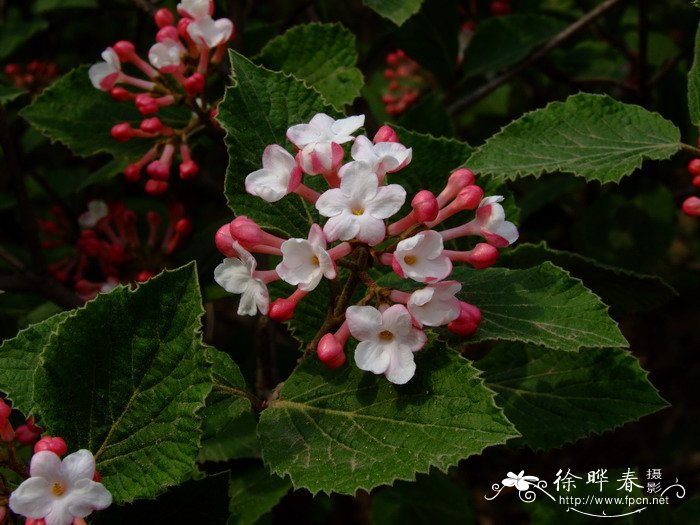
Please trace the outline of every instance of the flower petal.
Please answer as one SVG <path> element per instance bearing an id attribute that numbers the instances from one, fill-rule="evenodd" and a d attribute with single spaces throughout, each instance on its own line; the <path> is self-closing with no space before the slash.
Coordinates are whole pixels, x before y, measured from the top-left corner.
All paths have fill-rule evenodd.
<path id="1" fill-rule="evenodd" d="M 349 204 L 347 198 L 344 194 L 341 189 L 335 188 L 326 191 L 320 196 L 315 205 L 316 208 L 322 216 L 329 217 L 333 217 L 338 215 L 345 211 L 349 210 Z"/>
<path id="2" fill-rule="evenodd" d="M 384 374 L 390 366 L 391 360 L 391 352 L 382 344 L 372 341 L 366 340 L 359 343 L 355 351 L 354 358 L 359 369 L 377 374 Z"/>
<path id="3" fill-rule="evenodd" d="M 61 466 L 61 475 L 63 479 L 72 484 L 81 479 L 92 479 L 95 471 L 95 460 L 90 450 L 82 449 L 66 456 L 63 460 Z"/>
<path id="4" fill-rule="evenodd" d="M 88 479 L 81 479 L 66 496 L 68 511 L 75 517 L 85 517 L 95 510 L 101 510 L 110 506 L 112 502 L 112 495 L 102 484 Z"/>
<path id="5" fill-rule="evenodd" d="M 391 354 L 391 359 L 390 364 L 386 371 L 385 376 L 389 382 L 400 385 L 407 383 L 415 374 L 416 367 L 412 352 L 405 347 L 399 345 L 395 345 L 395 350 Z"/>
<path id="6" fill-rule="evenodd" d="M 329 241 L 342 240 L 349 240 L 355 238 L 360 230 L 360 223 L 357 219 L 357 217 L 350 213 L 345 212 L 329 219 L 324 226 L 324 232 Z"/>
<path id="7" fill-rule="evenodd" d="M 346 311 L 346 318 L 350 332 L 355 338 L 361 341 L 374 339 L 382 329 L 382 315 L 376 308 L 369 306 L 349 306 Z"/>
<path id="8" fill-rule="evenodd" d="M 245 186 L 246 190 L 249 194 L 257 196 L 270 203 L 276 202 L 280 200 L 288 194 L 288 189 L 291 173 L 285 174 L 279 171 L 268 169 L 260 169 L 249 174 L 245 180 Z"/>
<path id="9" fill-rule="evenodd" d="M 342 144 L 355 138 L 351 135 L 364 125 L 365 115 L 360 115 L 358 116 L 353 116 L 337 120 L 332 124 L 331 129 L 335 136 L 334 136 L 333 141 L 339 144 Z"/>
<path id="10" fill-rule="evenodd" d="M 250 272 L 239 258 L 226 258 L 223 262 L 216 267 L 214 271 L 214 279 L 220 286 L 230 293 L 240 294 L 245 292 L 249 282 L 252 278 Z"/>
<path id="11" fill-rule="evenodd" d="M 383 220 L 372 217 L 367 213 L 355 218 L 355 222 L 358 226 L 358 231 L 355 235 L 357 239 L 370 245 L 370 246 L 374 246 L 382 242 L 386 235 L 386 226 Z M 348 240 L 348 238 L 342 240 Z"/>
<path id="12" fill-rule="evenodd" d="M 12 511 L 23 516 L 36 519 L 42 518 L 50 512 L 53 504 L 53 498 L 50 491 L 51 483 L 42 477 L 31 477 L 19 485 L 12 493 L 9 500 L 9 506 Z M 51 452 L 46 452 L 57 457 L 57 455 Z"/>
<path id="13" fill-rule="evenodd" d="M 391 184 L 391 185 L 379 187 L 375 196 L 366 206 L 366 211 L 376 218 L 381 219 L 386 219 L 398 212 L 405 201 L 406 197 L 406 192 L 404 188 L 397 184 Z"/>
<path id="14" fill-rule="evenodd" d="M 40 477 L 45 478 L 49 481 L 53 482 L 54 480 L 61 479 L 61 459 L 57 454 L 47 451 L 40 451 L 32 456 L 30 464 L 30 475 L 33 477 Z"/>

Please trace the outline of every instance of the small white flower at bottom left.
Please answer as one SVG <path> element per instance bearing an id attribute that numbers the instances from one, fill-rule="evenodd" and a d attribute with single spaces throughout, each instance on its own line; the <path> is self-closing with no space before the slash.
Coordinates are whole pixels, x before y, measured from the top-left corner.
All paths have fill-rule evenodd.
<path id="1" fill-rule="evenodd" d="M 355 351 L 355 363 L 362 370 L 384 375 L 391 382 L 397 384 L 405 384 L 414 376 L 416 367 L 412 353 L 419 351 L 425 345 L 427 338 L 424 332 L 413 326 L 411 316 L 405 306 L 396 304 L 381 312 L 372 306 L 350 306 L 345 313 L 351 335 L 360 341 Z"/>
<path id="2" fill-rule="evenodd" d="M 253 316 L 259 311 L 264 315 L 268 314 L 269 302 L 269 294 L 266 284 L 260 279 L 255 276 L 257 263 L 254 257 L 238 243 L 234 241 L 233 248 L 241 258 L 227 258 L 215 268 L 214 275 L 215 281 L 223 288 L 230 293 L 241 294 L 238 310 L 239 315 Z"/>
<path id="3" fill-rule="evenodd" d="M 112 504 L 112 494 L 100 483 L 93 481 L 95 470 L 95 461 L 91 452 L 84 449 L 67 456 L 62 461 L 58 455 L 49 451 L 40 451 L 32 457 L 30 465 L 30 478 L 24 481 L 10 496 L 9 505 L 12 511 L 28 518 L 43 519 L 47 525 L 70 525 L 74 518 L 84 518 L 94 511 L 105 509 Z"/>

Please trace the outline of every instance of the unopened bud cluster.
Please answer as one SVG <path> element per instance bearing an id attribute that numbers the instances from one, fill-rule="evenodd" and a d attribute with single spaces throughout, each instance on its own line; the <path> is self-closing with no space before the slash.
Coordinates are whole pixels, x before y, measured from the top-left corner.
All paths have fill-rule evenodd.
<path id="1" fill-rule="evenodd" d="M 42 247 L 64 255 L 49 265 L 49 270 L 56 279 L 72 286 L 85 301 L 93 298 L 99 293 L 108 292 L 120 283 L 143 282 L 162 270 L 166 259 L 177 249 L 192 230 L 191 220 L 185 216 L 184 206 L 176 202 L 169 204 L 166 216 L 155 210 L 148 210 L 145 215 L 147 226 L 146 239 L 141 237 L 138 227 L 138 214 L 119 201 L 109 203 L 99 200 L 89 202 L 88 210 L 79 216 L 77 240 L 73 225 L 59 207 L 52 208 L 53 220 L 39 220 L 38 224 L 44 235 Z M 72 247 L 66 255 L 66 247 Z"/>
<path id="2" fill-rule="evenodd" d="M 54 63 L 38 60 L 33 60 L 24 66 L 20 64 L 16 63 L 7 64 L 4 69 L 4 73 L 15 87 L 26 90 L 34 94 L 39 93 L 55 79 L 57 75 L 57 68 Z"/>
<path id="3" fill-rule="evenodd" d="M 95 459 L 88 450 L 80 450 L 67 456 L 68 446 L 61 437 L 41 436 L 43 429 L 34 425 L 31 416 L 25 424 L 13 429 L 9 420 L 13 410 L 4 399 L 0 399 L 0 447 L 5 449 L 0 456 L 0 467 L 26 479 L 14 489 L 4 476 L 0 476 L 0 523 L 17 522 L 10 514 L 24 516 L 26 525 L 86 525 L 85 518 L 94 511 L 107 508 L 112 502 L 112 495 L 100 482 L 100 476 L 95 467 Z M 27 468 L 16 449 L 22 446 L 32 446 L 34 453 Z"/>
<path id="4" fill-rule="evenodd" d="M 387 175 L 392 173 L 392 181 L 401 181 L 401 170 L 412 161 L 412 150 L 400 143 L 395 131 L 384 125 L 373 138 L 352 135 L 364 124 L 364 115 L 337 120 L 319 113 L 309 123 L 290 126 L 286 136 L 296 149 L 296 157 L 279 144 L 268 145 L 262 156 L 262 168 L 246 176 L 246 191 L 270 203 L 302 197 L 326 222 L 312 225 L 306 238 L 283 238 L 265 231 L 251 219 L 241 215 L 218 231 L 214 242 L 226 258 L 215 270 L 215 280 L 228 291 L 240 295 L 239 315 L 267 314 L 274 320 L 285 321 L 293 318 L 297 305 L 325 279 L 336 280 L 343 291 L 331 300 L 330 313 L 312 348 L 327 367 L 335 368 L 345 363 L 345 346 L 351 335 L 359 341 L 354 356 L 356 365 L 363 370 L 385 375 L 392 383 L 402 384 L 410 380 L 416 370 L 412 353 L 420 350 L 428 340 L 423 328 L 445 326 L 454 333 L 468 337 L 476 331 L 482 317 L 478 308 L 457 298 L 461 283 L 449 279 L 454 263 L 466 263 L 478 269 L 494 265 L 500 248 L 513 243 L 519 235 L 515 225 L 506 221 L 501 196 L 486 197 L 469 169 L 458 169 L 449 176 L 446 186 L 437 196 L 425 189 L 410 197 L 400 184 L 387 182 Z M 368 273 L 371 266 L 388 270 L 405 280 L 400 289 L 381 286 Z M 281 280 L 297 288 L 290 296 L 270 301 L 267 284 Z M 447 250 L 443 242 L 469 236 L 482 238 L 470 251 Z M 253 252 L 282 258 L 274 269 L 259 270 Z M 321 194 L 304 183 L 304 177 L 322 177 L 329 188 Z M 454 228 L 441 228 L 442 223 L 453 216 L 461 219 Z M 359 286 L 365 286 L 365 295 L 355 304 L 350 304 Z M 349 145 L 351 160 L 345 162 L 345 145 Z M 403 204 L 410 198 L 410 209 Z M 342 274 L 339 267 L 349 270 Z"/>
<path id="5" fill-rule="evenodd" d="M 387 54 L 386 61 L 387 66 L 384 72 L 384 76 L 387 81 L 387 91 L 381 96 L 387 115 L 398 116 L 402 114 L 418 100 L 421 94 L 430 84 L 427 72 L 416 62 L 406 55 L 404 51 L 400 49 Z"/>
<path id="6" fill-rule="evenodd" d="M 172 166 L 179 155 L 178 176 L 183 180 L 188 180 L 198 175 L 199 167 L 192 158 L 188 143 L 191 135 L 202 129 L 205 125 L 214 125 L 215 108 L 208 103 L 206 97 L 207 78 L 213 67 L 223 59 L 227 44 L 235 35 L 233 22 L 225 18 L 213 20 L 214 0 L 184 0 L 177 5 L 178 18 L 166 8 L 159 9 L 154 17 L 158 30 L 155 43 L 148 52 L 148 62 L 140 57 L 131 42 L 123 40 L 106 49 L 102 54 L 103 61 L 93 65 L 89 71 L 90 80 L 96 88 L 109 93 L 116 101 L 133 103 L 144 118 L 137 128 L 127 121 L 113 126 L 111 133 L 115 141 L 124 142 L 134 139 L 148 139 L 156 142 L 140 160 L 128 166 L 124 173 L 126 180 L 134 182 L 140 180 L 143 170 L 149 176 L 144 189 L 150 194 L 161 194 L 168 190 Z M 170 106 L 185 106 L 192 110 L 191 120 L 183 127 L 177 128 L 167 125 L 157 116 L 161 109 Z M 131 76 L 122 69 L 127 63 L 147 78 Z"/>
<path id="7" fill-rule="evenodd" d="M 700 197 L 696 196 L 690 196 L 683 201 L 682 208 L 683 212 L 690 216 L 700 216 Z M 692 185 L 700 189 L 700 158 L 693 158 L 688 165 L 688 171 L 692 176 Z M 700 139 L 698 139 L 698 144 L 700 147 Z"/>

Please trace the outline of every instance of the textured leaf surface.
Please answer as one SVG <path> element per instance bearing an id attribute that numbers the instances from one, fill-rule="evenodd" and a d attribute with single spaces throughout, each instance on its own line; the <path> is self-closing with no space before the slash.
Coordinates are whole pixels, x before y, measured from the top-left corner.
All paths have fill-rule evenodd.
<path id="1" fill-rule="evenodd" d="M 246 215 L 262 226 L 296 237 L 307 237 L 310 223 L 317 219 L 316 210 L 297 195 L 288 195 L 278 202 L 270 204 L 245 192 L 244 180 L 248 174 L 262 167 L 262 154 L 268 144 L 287 146 L 286 131 L 291 125 L 307 122 L 319 111 L 334 115 L 334 110 L 326 104 L 319 93 L 299 80 L 279 72 L 274 72 L 255 65 L 232 50 L 230 56 L 234 86 L 227 89 L 225 96 L 219 107 L 218 119 L 227 132 L 225 140 L 229 155 L 229 164 L 225 185 L 225 192 L 230 208 L 238 215 Z"/>
<path id="2" fill-rule="evenodd" d="M 350 103 L 359 96 L 364 82 L 362 73 L 356 66 L 358 60 L 355 35 L 339 24 L 321 24 L 313 23 L 294 27 L 268 43 L 262 51 L 259 58 L 263 65 L 273 70 L 285 72 L 305 81 L 319 91 L 327 101 L 339 108 Z"/>
<path id="3" fill-rule="evenodd" d="M 695 36 L 694 58 L 692 66 L 688 74 L 688 101 L 690 116 L 692 123 L 697 126 L 700 125 L 700 25 Z"/>
<path id="4" fill-rule="evenodd" d="M 200 334 L 202 307 L 194 264 L 172 272 L 166 272 L 131 291 L 124 286 L 98 297 L 65 321 L 46 347 L 35 376 L 35 396 L 42 423 L 52 435 L 60 435 L 74 448 L 86 448 L 94 452 L 102 479 L 118 504 L 139 498 L 153 498 L 169 486 L 181 483 L 193 470 L 201 436 L 198 413 L 211 387 L 211 377 Z"/>
<path id="5" fill-rule="evenodd" d="M 434 469 L 429 475 L 418 475 L 415 482 L 408 482 L 400 481 L 389 487 L 383 489 L 373 496 L 371 508 L 371 524 L 376 525 L 462 525 L 474 522 L 474 514 L 470 504 L 473 495 L 466 486 L 455 483 L 446 475 Z"/>
<path id="6" fill-rule="evenodd" d="M 32 104 L 21 111 L 21 116 L 45 135 L 68 146 L 76 155 L 85 156 L 106 152 L 116 156 L 123 156 L 133 158 L 143 154 L 152 145 L 152 141 L 135 139 L 124 143 L 117 142 L 111 136 L 111 129 L 116 123 L 129 122 L 136 128 L 144 118 L 132 104 L 116 102 L 108 94 L 94 88 L 88 79 L 88 66 L 81 66 L 62 77 L 45 90 Z M 188 111 L 168 108 L 162 111 L 161 119 L 167 124 L 188 122 Z"/>
<path id="7" fill-rule="evenodd" d="M 487 356 L 474 364 L 484 373 L 487 385 L 498 393 L 497 403 L 522 435 L 522 441 L 535 449 L 549 448 L 584 437 L 593 432 L 601 433 L 666 407 L 667 403 L 660 397 L 636 359 L 628 351 L 621 349 L 585 349 L 575 353 L 556 353 L 539 347 L 502 344 L 492 349 Z"/>
<path id="8" fill-rule="evenodd" d="M 490 17 L 480 23 L 470 43 L 465 52 L 462 66 L 466 75 L 472 76 L 501 70 L 518 62 L 525 57 L 533 50 L 545 43 L 566 26 L 560 21 L 547 16 L 528 14 L 514 14 L 509 16 Z"/>
<path id="9" fill-rule="evenodd" d="M 198 461 L 226 461 L 232 459 L 247 457 L 259 457 L 256 432 L 257 420 L 251 409 L 250 401 L 244 397 L 246 386 L 245 381 L 238 367 L 227 354 L 210 348 L 206 354 L 212 363 L 213 389 L 207 398 L 206 407 L 202 412 L 203 426 L 202 447 L 199 452 Z"/>
<path id="10" fill-rule="evenodd" d="M 23 89 L 7 86 L 0 86 L 0 104 L 3 105 L 7 104 L 18 98 L 28 92 Z"/>
<path id="11" fill-rule="evenodd" d="M 69 311 L 60 313 L 20 331 L 17 337 L 4 341 L 0 348 L 0 391 L 6 393 L 8 398 L 13 401 L 13 407 L 21 411 L 27 416 L 32 414 L 35 410 L 34 399 L 34 384 L 33 379 L 42 352 L 48 343 L 50 337 L 62 322 L 73 312 Z"/>
<path id="12" fill-rule="evenodd" d="M 290 476 L 295 487 L 305 487 L 315 493 L 319 491 L 352 494 L 359 488 L 368 489 L 400 479 L 413 479 L 416 473 L 428 471 L 431 466 L 444 469 L 471 455 L 479 453 L 487 446 L 503 443 L 515 435 L 510 425 L 493 402 L 493 396 L 469 362 L 447 348 L 435 344 L 416 354 L 417 374 L 404 386 L 391 385 L 385 378 L 360 371 L 351 363 L 340 369 L 328 370 L 315 359 L 307 359 L 286 381 L 279 398 L 263 412 L 258 428 L 265 461 L 276 474 Z"/>
<path id="13" fill-rule="evenodd" d="M 616 312 L 626 314 L 650 310 L 660 307 L 677 295 L 676 291 L 659 277 L 641 274 L 604 264 L 576 253 L 551 249 L 545 244 L 519 244 L 515 249 L 505 252 L 500 259 L 500 263 L 510 268 L 529 268 L 545 261 L 549 261 L 570 272 L 573 276 L 578 278 Z"/>
<path id="14" fill-rule="evenodd" d="M 390 20 L 400 27 L 406 20 L 419 11 L 423 0 L 363 0 L 363 4 L 376 12 L 382 16 Z"/>
<path id="15" fill-rule="evenodd" d="M 483 318 L 478 330 L 469 342 L 492 340 L 518 341 L 537 344 L 556 350 L 576 350 L 583 347 L 627 347 L 627 342 L 614 321 L 609 317 L 606 306 L 577 279 L 572 278 L 567 272 L 548 262 L 527 270 L 510 270 L 499 268 L 475 270 L 461 266 L 454 270 L 451 277 L 464 284 L 459 297 L 481 309 Z"/>
<path id="16" fill-rule="evenodd" d="M 680 132 L 672 122 L 639 106 L 624 104 L 609 97 L 582 93 L 570 97 L 564 102 L 554 102 L 544 108 L 528 113 L 505 127 L 476 151 L 468 164 L 476 173 L 507 179 L 560 171 L 603 182 L 616 182 L 640 167 L 645 159 L 658 160 L 667 159 L 680 149 Z"/>
<path id="17" fill-rule="evenodd" d="M 236 468 L 232 474 L 229 492 L 230 498 L 230 517 L 227 525 L 254 525 L 258 519 L 272 510 L 291 487 L 290 481 L 270 473 L 268 469 L 260 463 L 246 467 Z"/>

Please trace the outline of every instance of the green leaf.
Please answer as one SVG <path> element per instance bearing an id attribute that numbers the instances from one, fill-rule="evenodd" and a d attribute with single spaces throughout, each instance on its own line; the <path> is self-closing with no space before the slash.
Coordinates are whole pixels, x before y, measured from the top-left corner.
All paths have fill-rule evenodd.
<path id="1" fill-rule="evenodd" d="M 538 344 L 552 349 L 573 351 L 585 347 L 628 347 L 627 342 L 614 321 L 609 317 L 606 306 L 577 279 L 572 278 L 569 273 L 547 262 L 536 267 L 524 270 L 511 270 L 500 268 L 476 270 L 462 266 L 455 268 L 451 277 L 464 285 L 458 297 L 480 308 L 483 318 L 476 333 L 468 342 L 501 340 L 516 341 Z"/>
<path id="2" fill-rule="evenodd" d="M 109 162 L 83 179 L 77 189 L 80 191 L 94 185 L 103 185 L 112 182 L 114 178 L 121 174 L 128 165 L 130 163 L 125 159 L 114 159 Z"/>
<path id="3" fill-rule="evenodd" d="M 694 57 L 692 66 L 688 74 L 688 102 L 691 121 L 695 126 L 700 126 L 700 27 L 699 25 L 695 38 Z"/>
<path id="4" fill-rule="evenodd" d="M 143 154 L 153 145 L 152 141 L 135 139 L 122 144 L 111 137 L 111 129 L 116 123 L 129 122 L 136 128 L 144 118 L 133 104 L 114 101 L 108 94 L 94 88 L 90 82 L 88 75 L 88 66 L 84 65 L 68 73 L 42 92 L 31 105 L 24 108 L 19 114 L 53 141 L 60 141 L 71 149 L 76 155 L 85 156 L 106 152 L 116 156 L 135 158 Z M 180 108 L 164 108 L 161 117 L 165 124 L 178 126 L 188 121 L 187 111 Z"/>
<path id="5" fill-rule="evenodd" d="M 245 396 L 247 387 L 239 368 L 227 354 L 214 349 L 208 349 L 207 356 L 212 364 L 213 389 L 207 398 L 206 407 L 202 412 L 203 426 L 202 447 L 199 452 L 198 461 L 226 461 L 239 458 L 260 456 L 256 433 L 257 419 L 251 409 L 251 403 Z"/>
<path id="6" fill-rule="evenodd" d="M 445 474 L 433 469 L 429 475 L 418 474 L 415 482 L 398 481 L 391 487 L 383 488 L 373 496 L 371 508 L 371 523 L 375 525 L 462 525 L 474 522 L 474 513 L 470 504 L 472 495 L 466 486 L 455 483 Z"/>
<path id="7" fill-rule="evenodd" d="M 70 9 L 86 9 L 97 8 L 98 4 L 97 0 L 36 0 L 33 9 L 35 13 L 44 13 L 52 11 Z"/>
<path id="8" fill-rule="evenodd" d="M 413 15 L 419 11 L 423 0 L 363 0 L 363 4 L 376 12 L 382 16 L 390 20 L 399 27 Z"/>
<path id="9" fill-rule="evenodd" d="M 14 53 L 18 49 L 37 34 L 45 30 L 49 27 L 49 23 L 45 20 L 35 19 L 29 21 L 20 19 L 14 11 L 0 26 L 0 61 L 4 61 Z"/>
<path id="10" fill-rule="evenodd" d="M 465 52 L 462 66 L 466 76 L 469 77 L 502 70 L 518 62 L 527 56 L 530 52 L 548 41 L 567 25 L 560 21 L 547 16 L 532 14 L 515 14 L 511 15 L 487 18 L 479 25 Z"/>
<path id="11" fill-rule="evenodd" d="M 607 265 L 575 253 L 549 248 L 545 243 L 535 244 L 520 244 L 515 249 L 504 252 L 499 262 L 510 268 L 529 268 L 547 260 L 570 272 L 574 277 L 578 278 L 616 312 L 626 314 L 652 310 L 665 304 L 677 295 L 676 291 L 657 276 L 645 275 Z"/>
<path id="12" fill-rule="evenodd" d="M 405 129 L 399 126 L 392 126 L 395 130 L 401 143 L 407 147 L 412 148 L 412 160 L 406 167 L 395 173 L 388 175 L 388 179 L 393 183 L 401 184 L 407 191 L 408 203 L 414 194 L 423 189 L 428 189 L 436 195 L 443 189 L 451 172 L 465 164 L 474 149 L 465 142 L 447 138 L 434 136 Z"/>
<path id="13" fill-rule="evenodd" d="M 286 145 L 286 130 L 292 125 L 307 122 L 318 112 L 324 112 L 332 116 L 337 116 L 336 112 L 326 104 L 318 92 L 301 81 L 283 73 L 274 72 L 254 64 L 238 53 L 231 51 L 230 56 L 234 86 L 227 89 L 224 99 L 219 106 L 218 120 L 227 132 L 225 140 L 229 155 L 229 163 L 225 184 L 225 192 L 229 206 L 237 215 L 245 215 L 263 227 L 296 237 L 306 237 L 311 223 L 318 219 L 315 208 L 296 195 L 288 195 L 278 202 L 270 204 L 245 192 L 244 180 L 248 174 L 262 168 L 261 159 L 265 147 L 271 144 Z"/>
<path id="14" fill-rule="evenodd" d="M 672 122 L 639 106 L 624 104 L 606 96 L 581 93 L 570 97 L 564 102 L 554 102 L 541 109 L 528 113 L 506 126 L 476 151 L 469 161 L 470 168 L 481 175 L 490 175 L 502 179 L 514 179 L 520 177 L 560 171 L 603 182 L 617 182 L 641 166 L 644 159 L 657 160 L 667 159 L 680 149 L 680 131 Z"/>
<path id="15" fill-rule="evenodd" d="M 418 473 L 427 471 L 433 466 L 443 470 L 462 459 L 481 452 L 487 446 L 503 443 L 514 434 L 510 425 L 493 402 L 493 396 L 469 362 L 447 348 L 432 344 L 416 354 L 417 374 L 404 386 L 393 385 L 384 378 L 360 371 L 352 362 L 352 354 L 343 369 L 327 370 L 317 359 L 308 359 L 297 368 L 285 383 L 279 397 L 262 414 L 258 429 L 265 461 L 276 474 L 290 476 L 295 488 L 304 487 L 315 493 L 319 491 L 352 494 L 359 488 L 367 490 L 399 479 L 410 480 Z"/>
<path id="16" fill-rule="evenodd" d="M 340 24 L 324 24 L 312 23 L 294 27 L 268 43 L 261 52 L 259 59 L 264 66 L 270 69 L 291 74 L 317 89 L 326 100 L 338 108 L 350 103 L 359 96 L 364 83 L 362 72 L 357 67 L 356 36 Z"/>
<path id="17" fill-rule="evenodd" d="M 35 399 L 45 427 L 53 435 L 61 435 L 74 449 L 86 448 L 94 452 L 103 483 L 111 491 L 116 503 L 129 502 L 138 498 L 153 498 L 170 486 L 179 484 L 193 472 L 201 436 L 199 413 L 212 386 L 209 368 L 200 334 L 202 309 L 195 265 L 189 265 L 171 272 L 166 272 L 131 291 L 126 287 L 119 287 L 108 294 L 102 294 L 64 321 L 45 349 L 35 376 Z"/>
<path id="18" fill-rule="evenodd" d="M 579 439 L 594 432 L 601 433 L 668 406 L 648 380 L 646 372 L 641 368 L 638 361 L 626 350 L 613 348 L 587 349 L 572 353 L 553 352 L 540 347 L 511 344 L 501 344 L 492 349 L 486 357 L 476 362 L 475 366 L 483 371 L 487 385 L 498 393 L 496 401 L 504 410 L 507 417 L 522 435 L 521 441 L 534 449 L 546 449 Z"/>
<path id="19" fill-rule="evenodd" d="M 20 331 L 16 337 L 4 341 L 0 347 L 0 391 L 5 392 L 8 398 L 13 401 L 13 407 L 21 411 L 28 416 L 33 414 L 35 410 L 34 397 L 34 376 L 42 352 L 46 346 L 51 336 L 62 322 L 74 312 L 66 311 L 55 315 L 41 322 L 30 326 Z"/>
<path id="20" fill-rule="evenodd" d="M 27 93 L 27 91 L 23 89 L 18 88 L 9 86 L 0 86 L 0 105 L 4 105 L 9 103 L 23 95 Z"/>
<path id="21" fill-rule="evenodd" d="M 270 512 L 292 487 L 290 481 L 285 478 L 281 478 L 270 473 L 266 467 L 261 464 L 257 464 L 246 467 L 237 467 L 232 473 L 229 492 L 230 498 L 230 517 L 227 525 L 254 525 L 260 517 Z"/>

